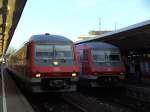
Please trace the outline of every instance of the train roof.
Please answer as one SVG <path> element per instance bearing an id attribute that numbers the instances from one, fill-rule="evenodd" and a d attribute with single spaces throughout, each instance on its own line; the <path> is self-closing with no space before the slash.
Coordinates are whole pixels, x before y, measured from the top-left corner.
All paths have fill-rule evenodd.
<path id="1" fill-rule="evenodd" d="M 29 43 L 30 41 L 41 42 L 41 41 L 44 42 L 49 42 L 53 43 L 58 42 L 73 43 L 71 40 L 63 36 L 59 35 L 53 35 L 49 34 L 45 33 L 47 34 L 34 35 L 30 37 L 32 38 L 29 39 Z"/>
<path id="2" fill-rule="evenodd" d="M 80 45 L 78 46 L 82 45 L 86 45 L 90 47 L 91 48 L 95 48 L 108 49 L 117 49 L 119 48 L 111 44 L 102 42 L 88 42 L 86 43 L 79 44 L 76 46 Z"/>

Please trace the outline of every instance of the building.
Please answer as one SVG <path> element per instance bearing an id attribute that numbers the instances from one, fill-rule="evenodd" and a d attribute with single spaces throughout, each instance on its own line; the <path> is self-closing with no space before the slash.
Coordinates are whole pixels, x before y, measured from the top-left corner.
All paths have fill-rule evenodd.
<path id="1" fill-rule="evenodd" d="M 112 32 L 110 31 L 98 31 L 92 30 L 87 33 L 90 35 L 83 35 L 78 37 L 78 39 L 82 40 L 91 38 L 97 36 L 98 36 L 105 33 Z"/>

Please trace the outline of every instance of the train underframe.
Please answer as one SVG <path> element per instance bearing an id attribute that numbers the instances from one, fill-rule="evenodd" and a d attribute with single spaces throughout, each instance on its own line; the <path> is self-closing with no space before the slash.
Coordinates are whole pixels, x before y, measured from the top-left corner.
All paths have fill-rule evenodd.
<path id="1" fill-rule="evenodd" d="M 103 86 L 112 85 L 119 82 L 119 81 L 123 80 L 125 76 L 123 75 L 113 75 L 107 76 L 109 75 L 103 76 L 105 75 L 101 76 L 99 76 L 87 75 L 89 76 L 85 75 L 83 76 L 81 76 L 78 83 L 79 86 L 94 87 L 99 87 Z"/>
<path id="2" fill-rule="evenodd" d="M 72 78 L 41 78 L 37 79 L 39 78 L 34 78 L 30 79 L 30 81 L 28 85 L 29 85 L 31 91 L 34 92 L 72 92 L 76 91 L 76 87 L 78 79 L 79 78 L 76 77 Z"/>

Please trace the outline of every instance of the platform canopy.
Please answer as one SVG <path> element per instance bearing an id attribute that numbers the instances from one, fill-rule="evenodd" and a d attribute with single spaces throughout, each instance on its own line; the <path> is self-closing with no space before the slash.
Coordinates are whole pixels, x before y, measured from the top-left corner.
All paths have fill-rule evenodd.
<path id="1" fill-rule="evenodd" d="M 15 30 L 20 18 L 25 5 L 27 0 L 0 0 L 0 55 L 4 54 L 6 51 L 8 47 L 13 35 Z"/>
<path id="2" fill-rule="evenodd" d="M 94 37 L 86 40 L 81 40 L 83 41 L 76 42 L 76 44 L 83 43 L 91 41 L 101 41 L 110 43 L 117 46 L 122 50 L 135 50 L 150 49 L 150 20 L 149 20 L 136 24 L 132 25 L 125 28 L 114 31 L 97 36 Z"/>

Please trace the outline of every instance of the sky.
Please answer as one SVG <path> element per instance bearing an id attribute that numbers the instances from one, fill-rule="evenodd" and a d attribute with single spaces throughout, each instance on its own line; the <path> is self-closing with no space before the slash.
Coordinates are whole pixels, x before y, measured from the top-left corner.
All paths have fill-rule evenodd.
<path id="1" fill-rule="evenodd" d="M 11 42 L 9 46 L 14 48 L 17 49 L 24 43 L 33 35 L 38 34 L 43 34 L 48 33 L 58 35 L 62 35 L 74 41 L 74 42 L 78 40 L 78 37 L 84 35 L 88 35 L 88 32 L 92 30 L 99 30 L 99 20 L 101 20 L 101 30 L 115 30 L 115 25 L 117 30 L 137 23 L 145 21 L 150 19 L 150 0 L 27 0 L 25 7 L 17 27 L 15 31 Z"/>

